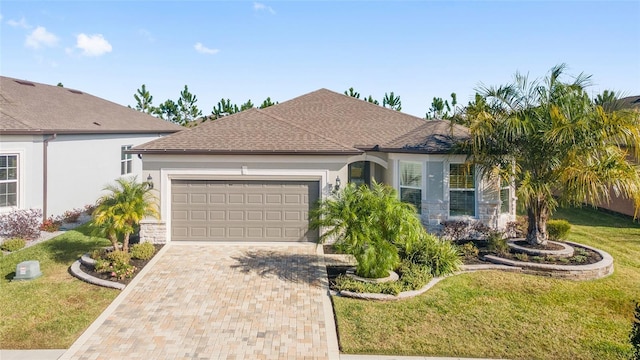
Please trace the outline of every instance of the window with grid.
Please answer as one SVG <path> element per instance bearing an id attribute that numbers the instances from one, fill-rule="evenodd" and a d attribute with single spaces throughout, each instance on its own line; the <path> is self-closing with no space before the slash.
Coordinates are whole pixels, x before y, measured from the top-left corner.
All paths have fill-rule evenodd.
<path id="1" fill-rule="evenodd" d="M 17 194 L 18 190 L 18 155 L 0 155 L 0 207 L 4 207 L 17 206 L 18 200 Z"/>
<path id="2" fill-rule="evenodd" d="M 402 201 L 413 204 L 418 212 L 421 213 L 422 203 L 422 164 L 415 162 L 403 162 L 401 161 L 399 166 L 400 174 L 400 197 Z"/>
<path id="3" fill-rule="evenodd" d="M 133 161 L 132 158 L 132 154 L 128 154 L 124 151 L 131 149 L 132 145 L 124 145 L 126 146 L 121 146 L 121 175 L 125 175 L 133 173 L 132 172 L 132 165 Z"/>
<path id="4" fill-rule="evenodd" d="M 510 205 L 511 201 L 510 190 L 510 185 L 508 181 L 502 178 L 501 183 L 500 193 L 501 207 L 501 213 L 510 213 Z"/>
<path id="5" fill-rule="evenodd" d="M 449 185 L 449 193 L 450 197 L 449 212 L 449 216 L 475 216 L 475 177 L 473 165 L 470 167 L 464 164 L 450 164 Z"/>

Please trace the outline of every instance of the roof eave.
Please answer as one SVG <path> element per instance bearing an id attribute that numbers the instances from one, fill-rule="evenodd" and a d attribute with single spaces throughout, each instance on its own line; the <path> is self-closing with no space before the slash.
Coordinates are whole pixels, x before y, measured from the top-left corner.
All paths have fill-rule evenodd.
<path id="1" fill-rule="evenodd" d="M 358 155 L 364 152 L 356 149 L 352 150 L 240 150 L 202 149 L 137 149 L 133 148 L 124 152 L 132 154 L 154 154 L 177 155 Z"/>
<path id="2" fill-rule="evenodd" d="M 49 129 L 28 130 L 20 129 L 0 129 L 0 134 L 5 135 L 34 135 L 59 134 L 72 135 L 79 134 L 172 134 L 181 131 L 181 129 L 175 130 L 71 130 Z"/>

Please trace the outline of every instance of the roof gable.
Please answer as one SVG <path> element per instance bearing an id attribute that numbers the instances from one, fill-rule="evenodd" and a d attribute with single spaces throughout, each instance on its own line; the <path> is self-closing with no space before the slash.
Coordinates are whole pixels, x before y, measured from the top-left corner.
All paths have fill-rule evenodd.
<path id="1" fill-rule="evenodd" d="M 0 132 L 25 133 L 51 132 L 84 133 L 136 133 L 153 132 L 168 133 L 180 131 L 181 127 L 177 125 L 77 90 L 0 76 Z"/>

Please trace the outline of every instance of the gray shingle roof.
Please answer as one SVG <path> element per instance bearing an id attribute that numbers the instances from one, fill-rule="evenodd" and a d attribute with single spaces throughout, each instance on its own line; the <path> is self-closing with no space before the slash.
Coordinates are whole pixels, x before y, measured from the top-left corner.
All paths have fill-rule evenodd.
<path id="1" fill-rule="evenodd" d="M 447 152 L 457 135 L 463 137 L 466 128 L 459 126 L 454 127 L 455 136 L 447 141 L 446 137 L 450 135 L 451 129 L 448 121 L 429 121 L 324 89 L 321 89 L 264 109 L 252 109 L 219 119 L 209 121 L 190 129 L 135 147 L 132 152 L 165 153 L 310 153 L 357 153 L 376 148 L 407 151 L 406 145 L 413 148 L 412 152 L 431 153 Z"/>
<path id="2" fill-rule="evenodd" d="M 469 139 L 470 135 L 469 131 L 466 127 L 443 120 L 431 120 L 424 123 L 410 132 L 380 146 L 381 151 L 411 152 L 422 153 L 446 153 L 450 151 L 458 144 Z"/>
<path id="3" fill-rule="evenodd" d="M 16 79 L 8 77 L 0 76 L 0 133 L 40 133 L 47 132 L 70 133 L 171 133 L 180 131 L 182 127 L 106 100 L 77 90 Z"/>

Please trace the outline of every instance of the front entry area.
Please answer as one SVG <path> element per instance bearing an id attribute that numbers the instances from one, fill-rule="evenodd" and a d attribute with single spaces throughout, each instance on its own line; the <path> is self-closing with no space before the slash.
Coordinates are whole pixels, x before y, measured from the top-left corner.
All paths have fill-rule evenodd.
<path id="1" fill-rule="evenodd" d="M 171 239 L 178 241 L 192 241 L 196 240 L 215 241 L 317 241 L 319 231 L 309 230 L 309 211 L 319 197 L 319 181 L 241 180 L 171 180 Z"/>

